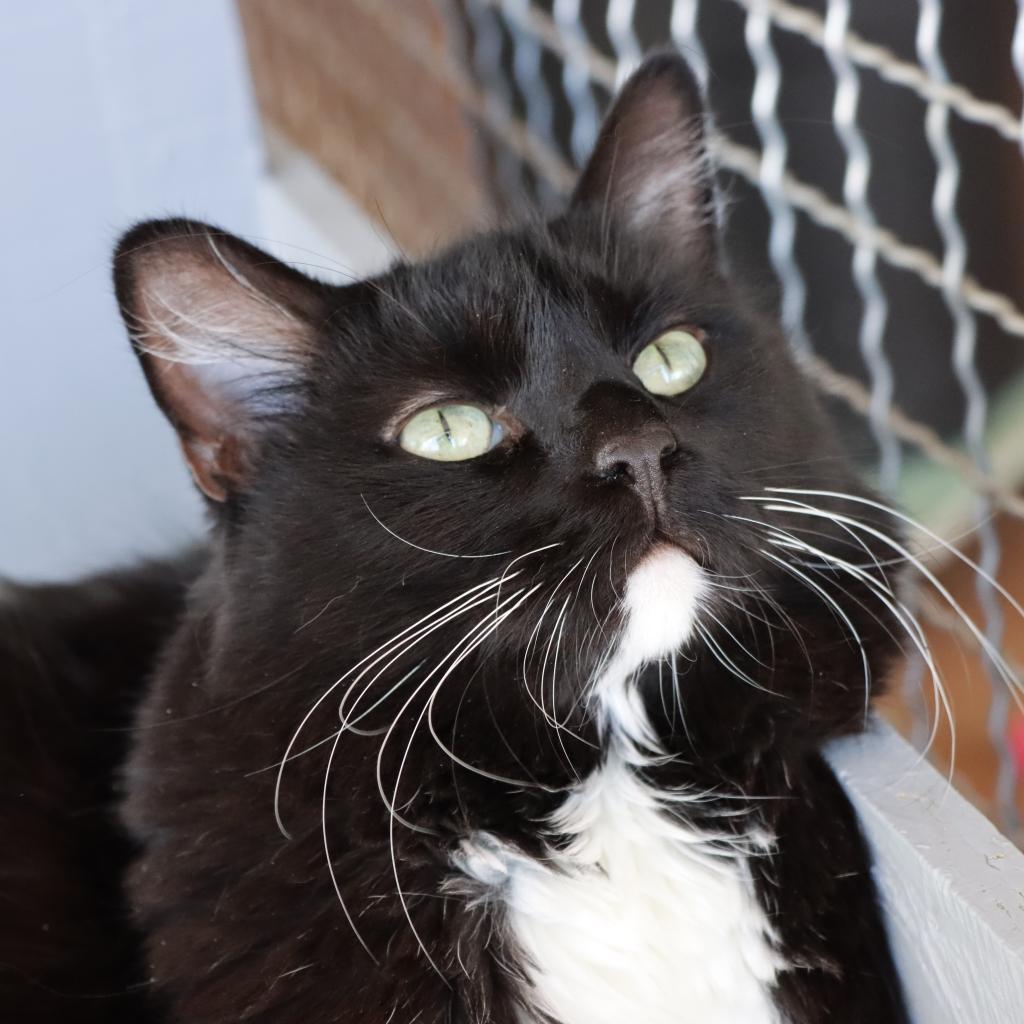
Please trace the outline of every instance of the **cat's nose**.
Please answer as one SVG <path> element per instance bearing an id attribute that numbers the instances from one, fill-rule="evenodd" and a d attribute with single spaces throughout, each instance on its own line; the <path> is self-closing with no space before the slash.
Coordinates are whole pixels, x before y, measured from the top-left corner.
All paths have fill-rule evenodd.
<path id="1" fill-rule="evenodd" d="M 665 463 L 678 447 L 675 438 L 666 424 L 654 421 L 636 427 L 628 432 L 609 439 L 599 446 L 594 456 L 594 467 L 598 476 L 607 481 L 620 483 L 633 488 L 651 514 L 658 514 L 663 504 L 665 480 Z"/>

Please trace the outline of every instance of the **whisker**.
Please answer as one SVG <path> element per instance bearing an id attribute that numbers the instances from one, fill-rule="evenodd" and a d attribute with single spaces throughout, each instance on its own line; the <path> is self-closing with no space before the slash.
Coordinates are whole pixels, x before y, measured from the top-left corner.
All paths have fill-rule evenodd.
<path id="1" fill-rule="evenodd" d="M 462 660 L 458 656 L 470 649 L 475 636 L 480 634 L 496 615 L 493 611 L 488 611 L 484 618 L 477 621 L 448 651 L 415 688 L 394 716 L 378 750 L 376 765 L 376 775 L 378 791 L 390 814 L 409 830 L 427 834 L 435 834 L 433 830 L 409 821 L 398 814 L 395 804 L 389 800 L 384 788 L 382 772 L 384 753 L 395 729 L 412 703 L 438 673 L 442 672 L 450 659 L 459 659 L 452 663 L 457 664 Z M 506 605 L 520 596 L 524 591 L 518 590 L 502 603 Z M 426 703 L 413 729 L 412 736 L 421 722 L 426 711 Z"/>
<path id="2" fill-rule="evenodd" d="M 1015 597 L 983 568 L 946 540 L 917 520 L 898 510 L 874 500 L 841 492 L 808 490 L 804 491 L 793 488 L 769 488 L 764 489 L 770 492 L 789 493 L 828 497 L 850 501 L 871 507 L 888 514 L 910 526 L 923 534 L 962 563 L 971 569 L 1000 594 L 1023 619 L 1024 609 Z"/>
<path id="3" fill-rule="evenodd" d="M 538 584 L 523 594 L 522 599 L 497 618 L 472 646 L 463 651 L 439 680 L 428 699 L 426 707 L 428 728 L 438 747 L 457 765 L 475 774 L 503 784 L 527 788 L 535 788 L 545 792 L 559 792 L 561 787 L 550 787 L 532 780 L 515 779 L 489 772 L 462 759 L 442 741 L 436 729 L 433 719 L 433 711 L 434 703 L 444 683 L 456 667 L 477 646 L 493 632 L 531 596 L 540 588 L 542 584 Z"/>
<path id="4" fill-rule="evenodd" d="M 356 926 L 342 894 L 333 864 L 330 849 L 327 827 L 327 805 L 328 791 L 332 765 L 343 730 L 339 729 L 335 735 L 326 767 L 321 798 L 321 836 L 330 879 L 343 914 L 358 942 L 374 962 L 379 965 L 380 961 L 370 949 Z"/>
<path id="5" fill-rule="evenodd" d="M 952 708 L 923 630 L 906 604 L 898 599 L 883 574 L 880 580 L 863 568 L 805 542 L 777 526 L 745 517 L 732 517 L 764 528 L 768 533 L 770 542 L 808 551 L 832 566 L 845 572 L 867 585 L 876 598 L 889 610 L 908 637 L 928 667 L 936 700 L 936 707 L 944 710 L 950 726 L 951 742 L 951 758 L 950 783 L 955 759 L 956 729 Z M 873 555 L 870 549 L 845 523 L 835 524 L 852 536 L 869 555 Z M 935 718 L 922 757 L 931 747 L 937 734 L 939 718 Z"/>
<path id="6" fill-rule="evenodd" d="M 867 584 L 875 595 L 891 613 L 903 629 L 928 668 L 936 701 L 937 713 L 921 756 L 931 748 L 937 735 L 939 719 L 938 712 L 939 707 L 945 712 L 950 729 L 951 746 L 949 781 L 951 785 L 956 753 L 956 725 L 950 701 L 922 627 L 906 604 L 897 598 L 892 589 L 858 567 L 838 559 L 830 559 L 835 565 Z M 821 556 L 825 552 L 816 552 Z"/>
<path id="7" fill-rule="evenodd" d="M 496 597 L 496 606 L 500 603 L 501 587 L 505 579 L 510 578 L 507 575 L 512 566 L 521 561 L 533 555 L 561 546 L 561 542 L 555 542 L 540 546 L 514 558 L 507 564 L 500 577 Z"/>
<path id="8" fill-rule="evenodd" d="M 694 624 L 696 630 L 705 642 L 712 654 L 721 665 L 737 678 L 760 691 L 774 696 L 786 698 L 786 696 L 770 689 L 757 682 L 737 666 L 703 625 L 699 621 Z"/>
<path id="9" fill-rule="evenodd" d="M 285 765 L 289 762 L 291 753 L 306 725 L 317 710 L 325 702 L 341 683 L 368 662 L 379 656 L 386 657 L 390 649 L 406 635 L 427 623 L 441 612 L 479 590 L 498 584 L 499 578 L 492 579 L 476 585 L 430 612 L 388 640 L 362 659 L 332 684 L 310 708 L 291 737 L 279 766 L 274 795 L 274 814 L 278 829 L 287 840 L 292 838 L 284 824 L 280 812 L 280 795 Z"/>
<path id="10" fill-rule="evenodd" d="M 691 736 L 684 711 L 682 696 L 679 685 L 678 669 L 677 664 L 677 654 L 674 650 L 671 655 L 670 665 L 674 698 L 682 727 L 692 751 L 694 747 L 692 736 Z"/>
<path id="11" fill-rule="evenodd" d="M 1018 708 L 1024 710 L 1021 694 L 1024 686 L 1012 672 L 1002 655 L 981 631 L 935 574 L 904 546 L 887 535 L 859 520 L 836 513 L 828 513 L 817 508 L 803 507 L 798 502 L 788 505 L 765 505 L 768 510 L 816 516 L 848 525 L 878 539 L 896 551 L 920 572 L 961 618 L 1008 687 Z M 1001 593 L 1004 589 L 996 584 Z"/>
<path id="12" fill-rule="evenodd" d="M 406 638 L 404 647 L 394 653 L 398 645 L 394 645 L 372 664 L 366 667 L 349 685 L 339 701 L 338 716 L 344 722 L 349 721 L 349 715 L 345 711 L 345 706 L 352 691 L 361 679 L 384 658 L 394 654 L 390 659 L 366 684 L 353 703 L 352 713 L 381 676 L 405 654 L 428 636 L 456 618 L 490 601 L 490 594 L 484 593 L 461 604 L 441 617 L 430 622 L 412 637 Z M 384 701 L 382 697 L 361 715 L 359 721 Z"/>
<path id="13" fill-rule="evenodd" d="M 864 722 L 868 719 L 870 708 L 871 682 L 870 668 L 862 638 L 849 617 L 838 602 L 821 586 L 800 570 L 791 564 L 763 549 L 762 554 L 802 581 L 823 599 L 841 620 L 859 649 L 864 675 Z"/>
<path id="14" fill-rule="evenodd" d="M 431 956 L 416 928 L 401 887 L 394 838 L 394 826 L 399 821 L 417 831 L 432 831 L 414 825 L 398 815 L 396 809 L 401 779 L 418 729 L 429 707 L 429 700 L 421 711 L 413 728 L 399 764 L 391 800 L 385 796 L 382 785 L 381 768 L 384 749 L 395 725 L 427 680 L 426 679 L 402 708 L 381 744 L 377 760 L 377 772 L 378 788 L 390 812 L 389 829 L 389 843 L 393 876 L 395 880 L 397 894 L 410 929 L 426 959 L 445 985 L 449 984 Z M 495 617 L 491 612 L 464 636 L 427 677 L 436 672 L 455 651 L 478 630 L 478 635 L 469 642 L 452 662 L 437 684 L 439 688 L 462 660 L 520 606 L 532 591 L 527 592 L 517 591 L 505 604 L 520 598 L 503 616 Z"/>
<path id="15" fill-rule="evenodd" d="M 528 661 L 531 650 L 535 647 L 541 625 L 554 601 L 559 589 L 584 560 L 582 556 L 570 568 L 552 589 L 549 597 L 528 639 L 522 660 L 523 684 L 528 698 L 540 712 L 544 719 L 556 732 L 560 729 L 579 741 L 592 746 L 590 742 L 576 733 L 563 723 L 559 723 L 553 712 L 549 714 L 544 704 L 544 676 L 546 669 L 547 657 L 550 650 L 550 639 L 545 651 L 545 658 L 538 687 L 540 698 L 535 697 L 530 688 L 528 678 Z M 558 626 L 557 618 L 554 629 Z"/>
<path id="16" fill-rule="evenodd" d="M 478 554 L 459 554 L 426 548 L 402 537 L 380 520 L 367 501 L 364 495 L 360 492 L 360 497 L 370 515 L 381 528 L 391 536 L 410 547 L 422 552 L 442 557 L 461 559 L 483 559 L 503 556 L 511 553 L 511 549 L 497 552 Z"/>
<path id="17" fill-rule="evenodd" d="M 559 659 L 562 651 L 562 642 L 566 620 L 565 612 L 571 598 L 575 605 L 575 595 L 569 595 L 556 622 L 557 636 L 552 664 L 551 690 L 552 714 L 557 716 L 556 703 L 556 683 Z M 558 722 L 556 717 L 556 735 L 568 766 L 578 781 L 582 781 L 569 754 L 562 737 L 562 732 L 569 732 L 567 725 L 573 711 L 571 704 L 563 720 Z"/>
<path id="18" fill-rule="evenodd" d="M 740 649 L 757 664 L 766 669 L 772 671 L 774 666 L 766 664 L 762 661 L 740 641 L 738 637 L 708 608 L 704 606 L 702 613 L 713 620 L 721 629 L 725 634 L 729 636 Z"/>
<path id="19" fill-rule="evenodd" d="M 366 737 L 383 734 L 384 729 L 358 729 L 355 724 L 364 719 L 391 696 L 419 671 L 427 660 L 423 659 L 382 694 L 371 706 L 354 718 L 345 714 L 344 705 L 344 697 L 339 703 L 338 714 L 342 731 Z M 356 700 L 351 711 L 355 711 L 359 701 L 376 680 L 409 648 L 407 647 L 379 671 Z M 433 628 L 439 628 L 440 624 Z"/>

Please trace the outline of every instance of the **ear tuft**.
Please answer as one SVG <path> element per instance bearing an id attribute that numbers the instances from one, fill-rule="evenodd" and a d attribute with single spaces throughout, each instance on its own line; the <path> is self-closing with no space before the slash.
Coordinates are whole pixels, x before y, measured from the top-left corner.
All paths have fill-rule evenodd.
<path id="1" fill-rule="evenodd" d="M 236 237 L 205 224 L 175 219 L 142 223 L 123 236 L 114 257 L 115 290 L 128 332 L 157 402 L 176 429 L 197 484 L 211 499 L 222 501 L 247 483 L 263 432 L 276 414 L 287 411 L 314 353 L 317 326 L 324 316 L 328 289 Z"/>
<path id="2" fill-rule="evenodd" d="M 715 208 L 712 170 L 706 147 L 703 106 L 698 84 L 685 61 L 675 52 L 661 52 L 648 57 L 622 87 L 603 123 L 596 145 L 573 194 L 573 206 L 598 208 L 638 234 L 650 233 L 663 243 L 709 256 L 715 246 Z"/>

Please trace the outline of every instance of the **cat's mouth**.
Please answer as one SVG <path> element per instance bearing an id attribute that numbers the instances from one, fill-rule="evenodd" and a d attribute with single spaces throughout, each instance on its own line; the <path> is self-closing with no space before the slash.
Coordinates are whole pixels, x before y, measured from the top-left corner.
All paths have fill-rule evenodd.
<path id="1" fill-rule="evenodd" d="M 644 501 L 644 525 L 637 538 L 638 562 L 642 560 L 657 549 L 667 547 L 681 550 L 702 569 L 709 569 L 707 547 L 693 531 L 680 524 L 672 509 L 667 492 L 662 485 L 654 490 L 654 501 Z"/>

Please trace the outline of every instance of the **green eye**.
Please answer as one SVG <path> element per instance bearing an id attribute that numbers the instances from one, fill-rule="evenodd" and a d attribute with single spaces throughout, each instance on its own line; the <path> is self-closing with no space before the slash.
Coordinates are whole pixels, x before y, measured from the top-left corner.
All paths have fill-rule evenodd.
<path id="1" fill-rule="evenodd" d="M 658 395 L 677 395 L 693 387 L 704 373 L 707 362 L 705 350 L 697 335 L 687 330 L 675 329 L 664 333 L 640 352 L 633 364 L 632 370 L 650 393 Z"/>
<path id="2" fill-rule="evenodd" d="M 423 458 L 444 462 L 469 460 L 484 454 L 500 442 L 504 434 L 502 427 L 477 406 L 456 404 L 433 407 L 415 414 L 403 427 L 399 436 L 399 444 L 404 450 Z"/>

